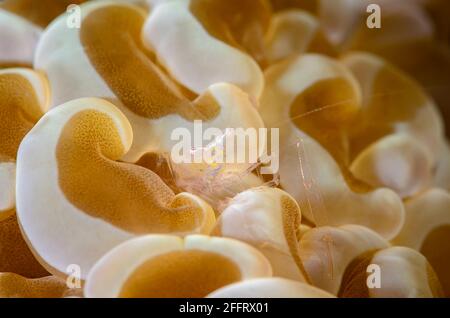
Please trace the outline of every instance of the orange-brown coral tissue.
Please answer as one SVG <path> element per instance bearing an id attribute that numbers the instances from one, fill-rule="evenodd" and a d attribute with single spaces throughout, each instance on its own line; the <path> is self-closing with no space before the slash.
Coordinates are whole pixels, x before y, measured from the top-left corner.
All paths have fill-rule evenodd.
<path id="1" fill-rule="evenodd" d="M 219 298 L 450 297 L 450 94 L 450 5 L 448 0 L 344 0 L 9 0 L 0 1 L 0 297 L 29 298 L 131 298 Z"/>

